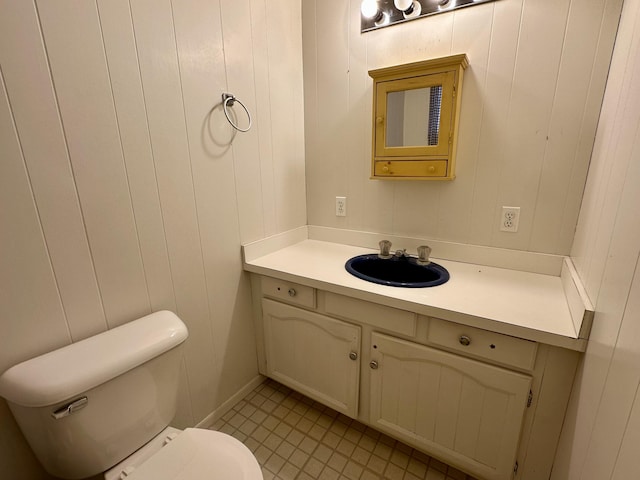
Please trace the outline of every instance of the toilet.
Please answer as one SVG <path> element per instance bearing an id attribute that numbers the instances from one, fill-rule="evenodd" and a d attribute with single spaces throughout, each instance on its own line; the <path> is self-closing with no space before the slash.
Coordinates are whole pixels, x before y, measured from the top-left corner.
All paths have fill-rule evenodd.
<path id="1" fill-rule="evenodd" d="M 251 451 L 237 439 L 223 433 L 204 429 L 188 428 L 183 431 L 168 426 L 175 414 L 182 356 L 182 346 L 188 335 L 186 325 L 170 311 L 160 311 L 105 332 L 16 365 L 0 375 L 0 395 L 6 399 L 17 422 L 40 462 L 50 474 L 65 479 L 80 479 L 102 474 L 106 480 L 263 480 L 261 469 Z"/>

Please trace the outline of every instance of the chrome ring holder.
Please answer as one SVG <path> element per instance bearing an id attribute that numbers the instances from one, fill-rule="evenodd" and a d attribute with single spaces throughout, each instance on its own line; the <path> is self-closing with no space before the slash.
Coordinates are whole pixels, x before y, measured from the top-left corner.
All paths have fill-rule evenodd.
<path id="1" fill-rule="evenodd" d="M 224 113 L 228 121 L 233 128 L 241 132 L 248 132 L 252 125 L 252 119 L 250 114 L 246 106 L 232 94 L 228 93 L 223 93 L 222 96 Z M 228 107 L 233 107 L 236 102 L 242 107 L 247 115 L 248 119 L 248 125 L 245 129 L 241 128 L 233 122 L 230 116 L 228 111 Z"/>

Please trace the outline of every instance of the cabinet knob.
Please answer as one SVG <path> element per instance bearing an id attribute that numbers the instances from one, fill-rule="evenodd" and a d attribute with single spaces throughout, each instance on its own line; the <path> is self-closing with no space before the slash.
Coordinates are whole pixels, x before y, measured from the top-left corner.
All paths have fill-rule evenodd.
<path id="1" fill-rule="evenodd" d="M 358 355 L 357 352 L 353 351 L 352 350 L 349 354 L 349 358 L 354 361 L 358 359 Z"/>
<path id="2" fill-rule="evenodd" d="M 385 173 L 389 172 L 389 167 L 385 165 L 383 168 L 383 170 Z"/>
<path id="3" fill-rule="evenodd" d="M 378 369 L 378 362 L 374 360 L 372 360 L 369 364 L 370 368 L 376 370 L 374 369 Z"/>
<path id="4" fill-rule="evenodd" d="M 428 168 L 428 172 L 430 173 L 434 173 L 436 170 L 435 166 L 431 166 Z"/>
<path id="5" fill-rule="evenodd" d="M 380 116 L 376 118 L 377 125 L 378 124 L 382 124 L 384 120 L 383 117 Z"/>
<path id="6" fill-rule="evenodd" d="M 295 289 L 294 288 L 290 288 L 288 291 L 288 295 L 291 297 L 295 297 L 297 293 Z"/>
<path id="7" fill-rule="evenodd" d="M 466 346 L 470 345 L 471 341 L 470 337 L 466 336 L 467 335 L 463 335 L 459 337 L 459 343 L 464 346 Z"/>

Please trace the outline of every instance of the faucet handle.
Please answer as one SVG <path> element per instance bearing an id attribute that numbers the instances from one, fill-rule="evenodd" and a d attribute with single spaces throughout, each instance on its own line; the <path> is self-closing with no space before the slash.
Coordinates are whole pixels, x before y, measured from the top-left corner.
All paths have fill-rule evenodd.
<path id="1" fill-rule="evenodd" d="M 391 241 L 385 240 L 381 240 L 379 243 L 380 251 L 379 255 L 378 253 L 379 258 L 386 259 L 391 258 L 390 250 L 392 245 Z"/>
<path id="2" fill-rule="evenodd" d="M 430 262 L 429 257 L 431 253 L 432 249 L 428 246 L 420 246 L 417 248 L 418 254 L 418 258 L 417 263 L 423 265 L 427 265 L 432 262 Z"/>

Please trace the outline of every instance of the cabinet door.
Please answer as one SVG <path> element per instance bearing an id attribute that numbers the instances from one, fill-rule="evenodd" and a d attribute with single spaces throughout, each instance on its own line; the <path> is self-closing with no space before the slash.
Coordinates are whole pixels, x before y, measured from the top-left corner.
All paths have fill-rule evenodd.
<path id="1" fill-rule="evenodd" d="M 274 379 L 338 411 L 355 418 L 357 413 L 359 386 L 360 327 L 294 307 L 269 300 L 262 299 L 267 374 Z"/>
<path id="2" fill-rule="evenodd" d="M 488 480 L 504 480 L 512 478 L 522 421 L 528 398 L 531 377 L 466 358 L 379 334 L 373 333 L 372 338 L 372 356 L 371 385 L 371 423 L 376 427 L 419 447 L 441 459 Z"/>
<path id="3" fill-rule="evenodd" d="M 448 157 L 451 146 L 449 140 L 451 130 L 454 89 L 457 73 L 453 70 L 445 72 L 386 81 L 376 82 L 376 96 L 375 149 L 376 160 L 382 157 Z M 429 99 L 432 91 L 438 96 L 436 112 L 429 112 L 431 107 Z M 431 122 L 435 113 L 435 129 Z"/>

